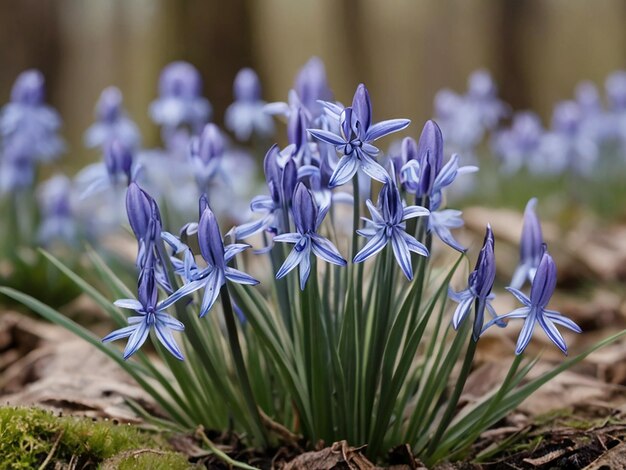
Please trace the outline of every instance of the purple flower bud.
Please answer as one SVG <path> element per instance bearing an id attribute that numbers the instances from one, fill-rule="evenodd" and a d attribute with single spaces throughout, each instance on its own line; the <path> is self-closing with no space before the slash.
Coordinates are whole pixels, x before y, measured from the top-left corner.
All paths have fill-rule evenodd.
<path id="1" fill-rule="evenodd" d="M 520 259 L 522 263 L 530 263 L 536 267 L 539 263 L 544 250 L 544 242 L 540 220 L 536 214 L 535 209 L 537 202 L 537 198 L 532 198 L 527 203 L 524 214 L 524 221 L 522 231 L 520 247 Z"/>
<path id="2" fill-rule="evenodd" d="M 381 210 L 383 219 L 393 225 L 401 223 L 403 218 L 403 209 L 401 196 L 397 187 L 393 180 L 389 179 L 383 186 L 380 191 L 378 198 L 378 206 Z"/>
<path id="3" fill-rule="evenodd" d="M 530 298 L 532 305 L 544 309 L 552 296 L 555 289 L 557 277 L 556 266 L 551 256 L 545 251 L 544 251 L 531 287 Z"/>
<path id="4" fill-rule="evenodd" d="M 204 128 L 199 140 L 198 157 L 206 164 L 216 158 L 223 156 L 225 149 L 225 139 L 221 131 L 215 124 L 209 123 Z"/>
<path id="5" fill-rule="evenodd" d="M 259 78 L 255 71 L 250 68 L 243 68 L 238 73 L 235 78 L 233 87 L 235 99 L 236 101 L 255 102 L 261 100 L 261 86 Z"/>
<path id="6" fill-rule="evenodd" d="M 402 162 L 405 163 L 411 160 L 418 160 L 418 147 L 416 142 L 412 137 L 407 137 L 402 140 L 401 148 Z"/>
<path id="7" fill-rule="evenodd" d="M 146 314 L 155 313 L 158 297 L 157 283 L 155 278 L 154 259 L 152 252 L 151 251 L 141 272 L 140 272 L 138 284 L 138 299 L 144 309 Z"/>
<path id="8" fill-rule="evenodd" d="M 302 182 L 297 184 L 293 197 L 292 210 L 297 231 L 301 234 L 305 234 L 315 232 L 316 226 L 316 222 L 318 210 L 313 197 L 311 193 Z"/>
<path id="9" fill-rule="evenodd" d="M 204 210 L 200 218 L 198 226 L 198 241 L 202 257 L 210 266 L 214 266 L 221 269 L 225 268 L 224 253 L 224 249 L 222 239 L 217 220 L 211 209 L 207 206 Z"/>
<path id="10" fill-rule="evenodd" d="M 110 123 L 116 122 L 122 113 L 122 106 L 123 98 L 119 89 L 115 87 L 108 87 L 103 90 L 96 106 L 96 114 L 98 119 Z"/>
<path id="11" fill-rule="evenodd" d="M 287 128 L 288 140 L 289 144 L 294 144 L 296 148 L 296 152 L 304 145 L 307 143 L 307 132 L 306 130 L 308 126 L 306 121 L 306 117 L 301 108 L 298 108 L 297 112 L 290 113 Z"/>
<path id="12" fill-rule="evenodd" d="M 596 112 L 601 110 L 602 106 L 600 95 L 596 86 L 594 83 L 586 81 L 579 84 L 576 88 L 575 94 L 576 96 L 576 100 L 582 109 L 584 113 Z"/>
<path id="13" fill-rule="evenodd" d="M 126 176 L 128 182 L 131 182 L 131 169 L 133 161 L 133 157 L 131 149 L 126 146 L 119 140 L 115 139 L 108 143 L 105 148 L 104 155 L 104 162 L 110 179 L 113 182 L 117 181 L 118 176 L 122 174 Z"/>
<path id="14" fill-rule="evenodd" d="M 573 137 L 578 131 L 582 118 L 581 110 L 578 104 L 573 101 L 565 101 L 557 104 L 554 109 L 552 120 L 552 127 L 555 131 L 563 133 Z"/>
<path id="15" fill-rule="evenodd" d="M 626 71 L 617 71 L 608 76 L 605 85 L 608 101 L 611 109 L 621 111 L 626 110 Z"/>
<path id="16" fill-rule="evenodd" d="M 434 121 L 430 120 L 425 124 L 418 143 L 417 152 L 417 159 L 419 163 L 419 173 L 418 186 L 416 196 L 422 196 L 431 195 L 434 187 L 435 180 L 443 165 L 443 138 L 441 130 Z"/>
<path id="17" fill-rule="evenodd" d="M 270 191 L 270 194 L 274 202 L 279 203 L 281 198 L 280 197 L 281 180 L 282 178 L 280 166 L 278 165 L 279 149 L 275 143 L 267 152 L 264 159 L 264 171 L 267 184 Z"/>
<path id="18" fill-rule="evenodd" d="M 497 93 L 497 87 L 489 73 L 485 70 L 477 70 L 470 75 L 468 81 L 468 93 L 472 98 L 483 99 L 488 99 L 496 97 Z"/>
<path id="19" fill-rule="evenodd" d="M 297 75 L 294 87 L 297 94 L 301 102 L 315 117 L 322 113 L 322 106 L 316 101 L 320 100 L 327 101 L 332 99 L 332 93 L 328 87 L 325 69 L 323 62 L 318 57 L 312 57 L 302 68 Z"/>
<path id="20" fill-rule="evenodd" d="M 43 75 L 39 70 L 31 69 L 20 73 L 15 82 L 11 91 L 11 102 L 16 103 L 34 106 L 42 104 L 45 96 L 45 80 Z"/>
<path id="21" fill-rule="evenodd" d="M 361 83 L 358 86 L 353 98 L 352 108 L 360 127 L 358 129 L 360 135 L 364 136 L 371 125 L 372 121 L 372 107 L 369 93 L 365 85 Z"/>
<path id="22" fill-rule="evenodd" d="M 297 170 L 296 164 L 293 158 L 289 158 L 282 172 L 282 202 L 289 205 L 290 196 L 294 193 L 296 185 L 298 181 Z"/>
<path id="23" fill-rule="evenodd" d="M 182 61 L 177 61 L 169 64 L 162 70 L 159 81 L 159 91 L 161 96 L 167 96 L 185 98 L 194 98 L 200 96 L 202 88 L 202 80 L 200 74 L 196 68 L 189 63 Z"/>
<path id="24" fill-rule="evenodd" d="M 495 279 L 496 272 L 494 248 L 495 241 L 491 227 L 487 226 L 483 245 L 476 263 L 475 270 L 469 275 L 469 285 L 478 298 L 486 299 L 491 292 Z"/>
<path id="25" fill-rule="evenodd" d="M 145 191 L 141 189 L 137 183 L 131 182 L 128 187 L 126 195 L 126 208 L 129 221 L 132 230 L 138 240 L 144 240 L 147 236 L 151 217 L 153 200 Z"/>

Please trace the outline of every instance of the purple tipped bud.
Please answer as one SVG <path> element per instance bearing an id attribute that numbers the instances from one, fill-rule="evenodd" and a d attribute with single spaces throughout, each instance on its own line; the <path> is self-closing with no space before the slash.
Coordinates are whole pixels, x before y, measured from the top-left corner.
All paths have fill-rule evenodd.
<path id="1" fill-rule="evenodd" d="M 340 125 L 341 131 L 345 141 L 350 141 L 352 138 L 352 132 L 353 110 L 351 107 L 346 107 L 342 112 L 340 116 Z M 352 152 L 346 150 L 345 153 L 348 154 Z"/>
<path id="2" fill-rule="evenodd" d="M 607 79 L 605 85 L 608 100 L 609 104 L 612 109 L 621 111 L 626 109 L 626 71 L 618 71 L 611 74 Z"/>
<path id="3" fill-rule="evenodd" d="M 126 208 L 129 221 L 132 230 L 138 240 L 146 239 L 148 233 L 152 210 L 152 205 L 153 199 L 134 182 L 131 182 L 127 189 L 126 198 Z"/>
<path id="4" fill-rule="evenodd" d="M 225 139 L 221 131 L 215 124 L 209 123 L 204 128 L 199 140 L 198 149 L 198 156 L 205 164 L 209 163 L 212 159 L 223 156 L 225 149 Z"/>
<path id="5" fill-rule="evenodd" d="M 158 292 L 154 269 L 154 254 L 150 251 L 146 261 L 146 263 L 140 273 L 138 284 L 138 299 L 147 313 L 154 313 L 158 298 Z"/>
<path id="6" fill-rule="evenodd" d="M 575 135 L 578 130 L 582 117 L 581 109 L 577 103 L 573 101 L 566 101 L 559 103 L 555 106 L 552 119 L 552 128 L 557 131 L 570 135 Z"/>
<path id="7" fill-rule="evenodd" d="M 205 209 L 209 208 L 209 202 L 208 197 L 206 193 L 203 193 L 200 198 L 199 201 L 199 218 L 201 217 L 205 210 Z"/>
<path id="8" fill-rule="evenodd" d="M 281 170 L 278 163 L 279 153 L 279 148 L 275 143 L 267 152 L 264 159 L 264 171 L 267 184 L 270 191 L 270 194 L 273 200 L 278 203 L 280 200 L 281 176 Z"/>
<path id="9" fill-rule="evenodd" d="M 11 102 L 27 105 L 39 105 L 43 103 L 45 95 L 45 80 L 43 75 L 40 71 L 33 69 L 20 73 L 15 82 L 11 91 Z"/>
<path id="10" fill-rule="evenodd" d="M 419 180 L 416 195 L 421 196 L 431 195 L 434 185 L 435 180 L 443 165 L 443 138 L 441 130 L 434 121 L 430 120 L 425 124 L 418 143 L 417 154 L 417 159 L 419 163 Z"/>
<path id="11" fill-rule="evenodd" d="M 581 82 L 576 88 L 576 100 L 585 113 L 601 111 L 602 105 L 600 95 L 595 84 L 591 82 Z"/>
<path id="12" fill-rule="evenodd" d="M 403 163 L 405 163 L 411 160 L 418 160 L 418 147 L 416 142 L 412 137 L 407 137 L 402 140 L 401 149 L 401 159 Z"/>
<path id="13" fill-rule="evenodd" d="M 368 90 L 364 84 L 359 84 L 353 98 L 352 108 L 359 123 L 359 131 L 360 135 L 364 135 L 371 125 L 372 119 L 372 109 L 371 102 Z"/>
<path id="14" fill-rule="evenodd" d="M 250 68 L 244 68 L 239 71 L 235 78 L 233 88 L 235 98 L 237 101 L 254 102 L 261 100 L 261 86 L 259 78 L 255 71 Z"/>
<path id="15" fill-rule="evenodd" d="M 96 114 L 98 119 L 105 122 L 112 123 L 118 120 L 122 111 L 122 105 L 123 99 L 122 94 L 118 88 L 114 87 L 108 87 L 103 90 L 96 106 Z"/>
<path id="16" fill-rule="evenodd" d="M 403 215 L 403 209 L 401 196 L 395 182 L 390 178 L 382 187 L 378 197 L 378 205 L 382 212 L 383 219 L 387 222 L 394 225 L 401 223 Z"/>
<path id="17" fill-rule="evenodd" d="M 283 170 L 282 177 L 282 202 L 289 205 L 289 201 L 290 197 L 294 193 L 296 185 L 298 181 L 296 164 L 293 158 L 289 158 Z"/>
<path id="18" fill-rule="evenodd" d="M 486 99 L 495 97 L 497 93 L 497 88 L 490 74 L 485 70 L 478 70 L 471 74 L 468 80 L 468 92 L 471 97 L 479 99 Z"/>
<path id="19" fill-rule="evenodd" d="M 202 80 L 199 71 L 192 65 L 183 61 L 177 61 L 169 64 L 162 70 L 159 81 L 159 92 L 161 96 L 188 98 L 193 98 L 197 97 L 201 94 L 202 86 Z"/>
<path id="20" fill-rule="evenodd" d="M 535 209 L 537 202 L 537 198 L 533 198 L 528 201 L 525 209 L 523 226 L 520 244 L 520 262 L 536 267 L 540 261 L 544 251 L 543 247 L 544 243 L 540 221 L 536 214 Z"/>
<path id="21" fill-rule="evenodd" d="M 542 309 L 546 307 L 555 289 L 557 277 L 557 273 L 555 264 L 551 256 L 545 251 L 542 257 L 532 284 L 530 295 L 531 304 Z"/>
<path id="22" fill-rule="evenodd" d="M 311 193 L 302 182 L 298 183 L 293 196 L 292 210 L 295 224 L 297 230 L 300 234 L 304 234 L 314 232 L 316 228 L 316 222 L 318 210 L 313 197 Z"/>
<path id="23" fill-rule="evenodd" d="M 317 101 L 322 100 L 327 101 L 332 99 L 332 93 L 328 87 L 325 69 L 323 62 L 318 57 L 312 57 L 302 68 L 297 75 L 294 87 L 297 94 L 300 100 L 307 110 L 309 110 L 315 117 L 321 113 L 322 107 Z"/>
<path id="24" fill-rule="evenodd" d="M 131 180 L 131 170 L 133 159 L 132 150 L 116 139 L 106 145 L 104 153 L 104 161 L 109 176 L 112 181 L 117 181 L 117 177 L 121 174 L 125 175 L 129 183 Z"/>
<path id="25" fill-rule="evenodd" d="M 491 292 L 495 279 L 496 272 L 494 246 L 495 242 L 491 227 L 487 224 L 486 232 L 483 245 L 478 257 L 475 269 L 469 276 L 469 285 L 475 295 L 479 298 L 485 299 Z"/>
<path id="26" fill-rule="evenodd" d="M 204 210 L 200 218 L 198 226 L 198 242 L 202 256 L 209 265 L 221 268 L 225 268 L 224 255 L 224 249 L 222 239 L 217 220 L 211 209 L 207 206 Z"/>
<path id="27" fill-rule="evenodd" d="M 298 108 L 297 112 L 290 113 L 287 129 L 288 140 L 289 144 L 294 144 L 296 147 L 296 151 L 306 144 L 307 140 L 307 126 L 306 118 L 301 108 Z"/>

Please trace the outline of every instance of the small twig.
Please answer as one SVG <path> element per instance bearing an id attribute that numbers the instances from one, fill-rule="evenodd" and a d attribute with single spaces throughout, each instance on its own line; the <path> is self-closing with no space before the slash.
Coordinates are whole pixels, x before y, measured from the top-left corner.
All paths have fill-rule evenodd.
<path id="1" fill-rule="evenodd" d="M 55 452 L 64 433 L 64 430 L 61 430 L 58 435 L 49 453 L 43 463 L 40 465 L 39 470 L 44 470 L 51 461 Z"/>
<path id="2" fill-rule="evenodd" d="M 246 470 L 258 470 L 258 469 L 247 464 L 233 459 L 224 452 L 217 448 L 217 446 L 205 435 L 203 426 L 199 426 L 196 430 L 196 436 L 200 438 L 213 454 L 221 460 L 232 467 L 239 468 Z"/>
<path id="3" fill-rule="evenodd" d="M 298 442 L 302 436 L 297 435 L 281 424 L 273 420 L 267 414 L 266 415 L 260 407 L 259 412 L 261 419 L 263 423 L 267 429 L 275 434 L 287 443 L 299 448 Z"/>

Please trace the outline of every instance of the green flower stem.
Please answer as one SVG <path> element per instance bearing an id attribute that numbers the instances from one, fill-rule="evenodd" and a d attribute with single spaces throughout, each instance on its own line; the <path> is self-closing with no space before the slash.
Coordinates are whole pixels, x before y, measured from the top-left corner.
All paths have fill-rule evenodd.
<path id="1" fill-rule="evenodd" d="M 242 389 L 243 394 L 250 414 L 255 424 L 255 436 L 258 440 L 259 445 L 263 447 L 267 447 L 268 441 L 267 434 L 257 407 L 247 373 L 237 331 L 234 313 L 227 285 L 223 284 L 220 290 L 220 296 L 230 345 L 236 370 Z"/>
<path id="2" fill-rule="evenodd" d="M 203 428 L 199 427 L 196 431 L 196 436 L 199 437 L 212 453 L 220 459 L 229 466 L 236 468 L 240 468 L 246 470 L 257 470 L 257 468 L 251 466 L 239 461 L 233 459 L 217 447 L 206 435 Z"/>
<path id="3" fill-rule="evenodd" d="M 477 342 L 470 338 L 469 343 L 459 376 L 451 396 L 448 400 L 448 403 L 443 416 L 438 426 L 434 435 L 430 440 L 426 453 L 429 456 L 433 455 L 436 450 L 440 440 L 443 434 L 453 419 L 456 409 L 459 400 L 468 377 L 471 370 L 472 365 L 477 346 Z"/>

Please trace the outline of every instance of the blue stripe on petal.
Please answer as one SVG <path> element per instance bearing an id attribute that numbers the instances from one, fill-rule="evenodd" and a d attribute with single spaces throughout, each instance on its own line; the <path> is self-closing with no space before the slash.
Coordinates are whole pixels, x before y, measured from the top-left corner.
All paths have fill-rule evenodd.
<path id="1" fill-rule="evenodd" d="M 259 284 L 259 281 L 251 276 L 243 272 L 231 267 L 226 267 L 224 271 L 226 279 L 232 282 L 240 284 L 249 285 L 255 285 Z"/>
<path id="2" fill-rule="evenodd" d="M 204 317 L 212 307 L 217 299 L 221 287 L 224 283 L 224 278 L 221 270 L 213 270 L 206 279 L 206 287 L 202 302 L 199 316 Z"/>
<path id="3" fill-rule="evenodd" d="M 373 179 L 383 183 L 387 182 L 390 178 L 389 173 L 378 163 L 374 159 L 367 155 L 363 154 L 361 156 L 361 167 L 363 171 Z"/>
<path id="4" fill-rule="evenodd" d="M 162 345 L 175 357 L 180 360 L 184 360 L 184 357 L 173 336 L 172 332 L 168 329 L 167 325 L 157 321 L 155 328 L 157 338 Z"/>
<path id="5" fill-rule="evenodd" d="M 192 293 L 202 288 L 207 282 L 206 278 L 187 283 L 157 305 L 158 311 L 163 311 L 183 297 Z"/>
<path id="6" fill-rule="evenodd" d="M 427 248 L 421 243 L 417 241 L 414 237 L 403 231 L 401 231 L 400 234 L 403 238 L 408 247 L 409 250 L 426 257 L 429 256 L 429 252 Z"/>
<path id="7" fill-rule="evenodd" d="M 548 318 L 553 322 L 557 324 L 565 327 L 577 333 L 582 333 L 582 329 L 574 322 L 570 319 L 562 315 L 555 312 L 555 313 L 544 311 L 544 316 Z"/>
<path id="8" fill-rule="evenodd" d="M 167 314 L 163 313 L 157 313 L 157 321 L 163 324 L 169 328 L 173 330 L 180 331 L 184 331 L 184 324 L 178 320 Z"/>
<path id="9" fill-rule="evenodd" d="M 310 254 L 303 257 L 301 262 L 299 265 L 300 289 L 304 291 L 306 284 L 311 272 Z M 309 251 L 308 249 L 304 251 Z"/>
<path id="10" fill-rule="evenodd" d="M 410 251 L 406 242 L 402 236 L 402 232 L 394 231 L 394 232 L 391 238 L 394 255 L 403 272 L 410 282 L 413 278 L 413 270 L 412 268 Z"/>
<path id="11" fill-rule="evenodd" d="M 408 206 L 403 209 L 403 215 L 402 220 L 406 220 L 411 218 L 423 216 L 429 216 L 431 211 L 421 206 Z"/>
<path id="12" fill-rule="evenodd" d="M 113 331 L 100 340 L 104 343 L 115 341 L 119 339 L 126 338 L 133 334 L 137 328 L 137 324 L 129 326 Z"/>
<path id="13" fill-rule="evenodd" d="M 517 289 L 510 287 L 506 287 L 505 289 L 515 296 L 520 302 L 528 307 L 532 306 L 531 305 L 530 299 L 523 293 Z"/>
<path id="14" fill-rule="evenodd" d="M 279 279 L 283 277 L 297 266 L 302 260 L 306 255 L 306 251 L 298 251 L 293 249 L 287 257 L 282 265 L 276 274 L 276 279 Z"/>
<path id="15" fill-rule="evenodd" d="M 369 142 L 374 141 L 389 134 L 399 131 L 408 127 L 411 121 L 407 119 L 394 119 L 390 120 L 385 120 L 370 126 L 367 132 L 365 140 Z"/>
<path id="16" fill-rule="evenodd" d="M 286 233 L 274 237 L 274 241 L 277 242 L 291 243 L 294 244 L 298 243 L 302 237 L 302 235 L 298 233 Z"/>
<path id="17" fill-rule="evenodd" d="M 136 311 L 139 310 L 144 309 L 142 305 L 138 300 L 134 299 L 121 299 L 114 302 L 114 305 L 120 308 L 136 310 Z"/>
<path id="18" fill-rule="evenodd" d="M 516 355 L 522 354 L 525 349 L 528 345 L 531 339 L 534 329 L 536 321 L 535 320 L 535 314 L 531 311 L 528 316 L 527 316 L 519 335 L 515 351 Z"/>
<path id="19" fill-rule="evenodd" d="M 347 183 L 356 173 L 358 169 L 358 160 L 355 154 L 347 156 L 343 156 L 339 161 L 329 181 L 329 188 L 333 188 Z"/>
<path id="20" fill-rule="evenodd" d="M 539 316 L 538 322 L 546 334 L 549 338 L 563 353 L 567 355 L 567 346 L 564 339 L 556 327 L 549 318 L 543 316 Z"/>
<path id="21" fill-rule="evenodd" d="M 455 311 L 452 318 L 452 325 L 455 330 L 457 330 L 462 322 L 469 312 L 469 311 L 474 300 L 473 296 L 464 299 L 460 302 Z"/>
<path id="22" fill-rule="evenodd" d="M 373 256 L 383 249 L 389 240 L 385 234 L 385 230 L 380 230 L 376 235 L 369 240 L 366 244 L 356 255 L 353 260 L 353 263 L 357 263 L 362 262 Z"/>
<path id="23" fill-rule="evenodd" d="M 124 351 L 123 356 L 125 360 L 127 359 L 139 349 L 147 339 L 149 331 L 149 328 L 145 321 L 137 324 L 135 331 L 130 335 L 129 339 Z"/>
<path id="24" fill-rule="evenodd" d="M 366 205 L 372 217 L 374 223 L 380 224 L 384 224 L 386 222 L 385 221 L 382 216 L 378 210 L 374 205 L 370 199 L 366 200 Z"/>
<path id="25" fill-rule="evenodd" d="M 273 219 L 273 215 L 268 215 L 258 220 L 249 222 L 236 227 L 232 230 L 236 239 L 244 239 L 264 230 L 270 225 Z"/>
<path id="26" fill-rule="evenodd" d="M 306 129 L 310 134 L 317 139 L 330 144 L 338 146 L 346 144 L 346 141 L 342 137 L 331 132 L 319 129 Z"/>
<path id="27" fill-rule="evenodd" d="M 312 234 L 311 237 L 313 253 L 319 257 L 330 263 L 342 266 L 346 266 L 347 260 L 343 259 L 337 248 L 327 239 L 316 234 Z"/>

